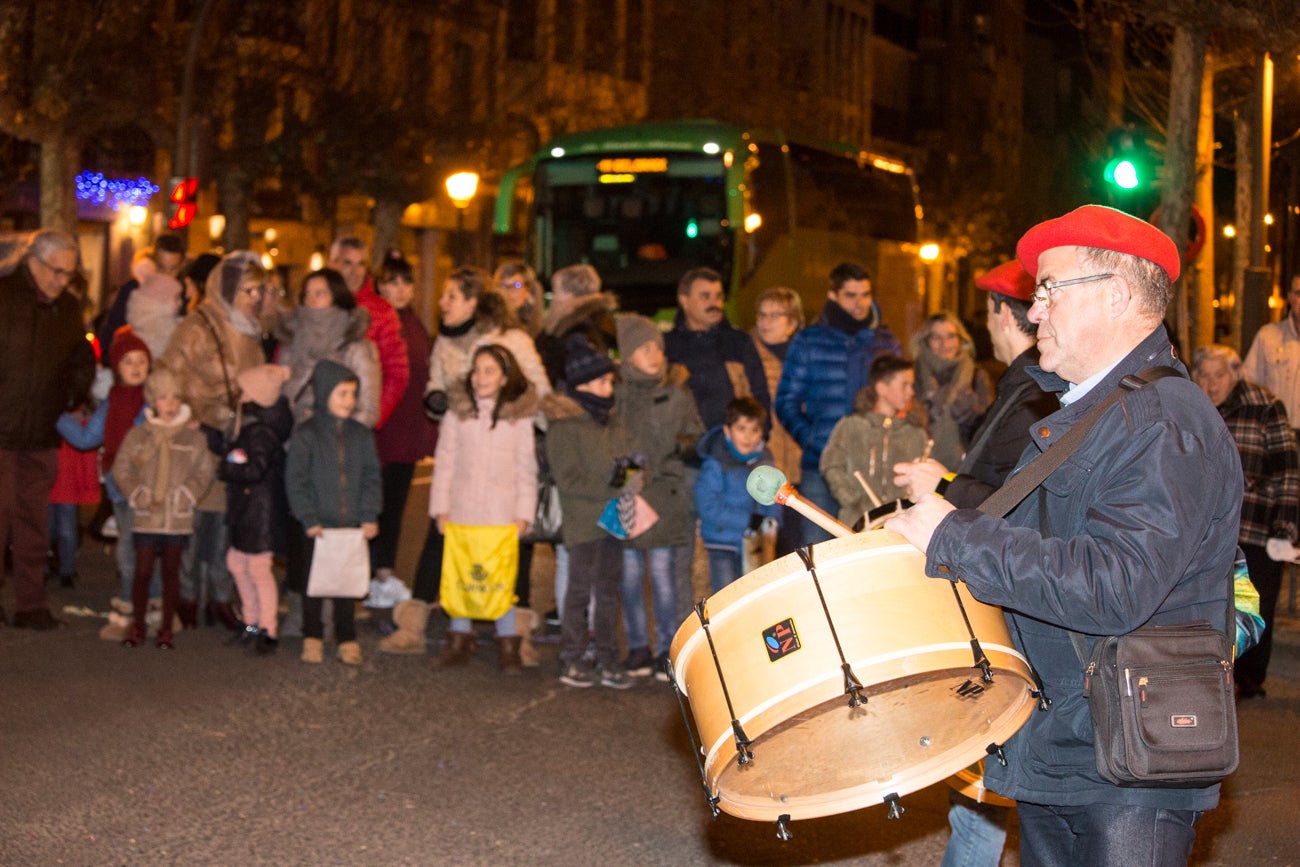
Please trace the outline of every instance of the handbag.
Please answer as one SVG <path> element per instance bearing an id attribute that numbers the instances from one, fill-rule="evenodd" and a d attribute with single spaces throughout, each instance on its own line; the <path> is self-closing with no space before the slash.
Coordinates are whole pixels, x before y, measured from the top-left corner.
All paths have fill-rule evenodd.
<path id="1" fill-rule="evenodd" d="M 538 496 L 534 520 L 526 533 L 520 539 L 525 542 L 559 543 L 563 541 L 562 533 L 563 515 L 559 489 L 550 471 L 546 448 L 546 433 L 534 427 L 535 450 L 538 469 Z"/>
<path id="2" fill-rule="evenodd" d="M 306 596 L 318 598 L 363 598 L 368 594 L 370 575 L 369 547 L 361 528 L 323 528 L 321 536 L 314 539 L 312 560 L 306 592 Z"/>
<path id="3" fill-rule="evenodd" d="M 527 533 L 522 537 L 522 541 L 554 543 L 562 541 L 563 516 L 559 491 L 555 481 L 549 477 L 539 481 L 537 504 L 535 518 Z"/>
<path id="4" fill-rule="evenodd" d="M 608 502 L 597 522 L 600 527 L 617 539 L 625 541 L 636 538 L 650 529 L 659 519 L 659 515 L 640 494 L 629 496 L 615 497 Z"/>
<path id="5" fill-rule="evenodd" d="M 481 620 L 495 620 L 505 614 L 517 600 L 515 589 L 518 570 L 519 539 L 516 524 L 479 526 L 448 523 L 446 527 L 441 576 L 440 597 L 441 608 L 450 616 Z"/>
<path id="6" fill-rule="evenodd" d="M 1104 779 L 1118 786 L 1169 787 L 1207 786 L 1218 782 L 1235 770 L 1239 760 L 1238 735 L 1232 681 L 1232 645 L 1224 634 L 1205 621 L 1173 626 L 1148 626 L 1120 636 L 1110 636 L 1099 639 L 1085 670 L 1084 693 L 1091 711 L 1098 774 Z M 1072 632 L 1081 659 L 1082 636 Z"/>
<path id="7" fill-rule="evenodd" d="M 1235 702 L 1232 687 L 1233 641 L 1205 621 L 1176 625 L 1143 627 L 1124 635 L 1099 637 L 1089 658 L 1083 635 L 1070 631 L 1075 652 L 1084 668 L 1084 693 L 1090 707 L 1098 775 L 1117 786 L 1190 787 L 1215 784 L 1236 769 L 1239 758 Z M 1117 389 L 1036 460 L 1014 476 L 978 508 L 987 514 L 1004 516 L 1035 489 L 1079 447 L 1093 425 L 1127 391 L 1135 390 L 1158 378 L 1176 374 L 1171 368 L 1157 367 L 1123 379 Z M 1233 629 L 1235 585 L 1241 566 L 1235 563 L 1233 574 L 1224 577 L 1227 596 L 1225 629 Z M 1039 509 L 1042 535 L 1051 536 L 1044 506 Z M 1031 672 L 1041 692 L 1041 681 L 1031 664 Z"/>

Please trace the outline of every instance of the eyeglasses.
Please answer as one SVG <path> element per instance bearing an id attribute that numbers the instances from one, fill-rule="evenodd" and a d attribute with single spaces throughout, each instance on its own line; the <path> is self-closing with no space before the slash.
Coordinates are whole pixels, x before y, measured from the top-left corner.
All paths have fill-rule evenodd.
<path id="1" fill-rule="evenodd" d="M 34 257 L 41 265 L 53 273 L 56 278 L 70 280 L 76 273 L 75 269 L 70 270 L 56 267 L 42 259 Z"/>
<path id="2" fill-rule="evenodd" d="M 525 288 L 527 284 L 522 281 L 504 281 L 498 283 L 498 288 L 503 290 L 510 289 L 521 289 Z"/>
<path id="3" fill-rule="evenodd" d="M 1058 281 L 1043 280 L 1037 284 L 1031 297 L 1034 303 L 1040 304 L 1045 308 L 1050 308 L 1052 301 L 1052 297 L 1056 292 L 1065 287 L 1078 284 L 1103 280 L 1113 277 L 1113 272 Z"/>
<path id="4" fill-rule="evenodd" d="M 266 296 L 268 292 L 267 288 L 261 284 L 257 285 L 242 287 L 238 290 L 240 294 Z"/>

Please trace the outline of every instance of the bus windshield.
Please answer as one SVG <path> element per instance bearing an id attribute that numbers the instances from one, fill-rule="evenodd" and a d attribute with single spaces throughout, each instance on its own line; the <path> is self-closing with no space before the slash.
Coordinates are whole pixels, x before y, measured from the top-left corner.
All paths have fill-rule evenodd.
<path id="1" fill-rule="evenodd" d="M 725 286 L 730 282 L 735 235 L 727 217 L 727 187 L 723 161 L 721 157 L 693 154 L 640 152 L 633 154 L 606 153 L 544 161 L 538 166 L 535 178 L 536 237 L 543 259 L 541 270 L 544 274 L 577 262 L 591 263 L 600 274 L 605 288 L 619 296 L 624 308 L 650 314 L 675 304 L 676 281 L 691 267 L 708 266 L 720 272 Z"/>

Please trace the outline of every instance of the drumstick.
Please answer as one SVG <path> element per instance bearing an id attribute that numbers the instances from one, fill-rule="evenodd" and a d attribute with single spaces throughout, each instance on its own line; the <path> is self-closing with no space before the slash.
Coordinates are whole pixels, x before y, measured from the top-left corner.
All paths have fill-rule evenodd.
<path id="1" fill-rule="evenodd" d="M 874 508 L 882 506 L 882 501 L 871 488 L 863 476 L 860 471 L 855 470 L 853 474 L 856 479 L 860 484 L 872 502 Z"/>
<path id="2" fill-rule="evenodd" d="M 747 490 L 756 501 L 764 505 L 770 505 L 775 502 L 786 505 L 810 520 L 835 537 L 843 537 L 853 535 L 853 531 L 811 502 L 800 496 L 793 486 L 788 483 L 785 474 L 775 467 L 763 465 L 755 468 L 750 474 L 747 480 Z"/>
<path id="3" fill-rule="evenodd" d="M 925 448 L 921 456 L 915 460 L 918 462 L 924 462 L 930 457 L 934 444 L 934 439 L 927 439 Z"/>

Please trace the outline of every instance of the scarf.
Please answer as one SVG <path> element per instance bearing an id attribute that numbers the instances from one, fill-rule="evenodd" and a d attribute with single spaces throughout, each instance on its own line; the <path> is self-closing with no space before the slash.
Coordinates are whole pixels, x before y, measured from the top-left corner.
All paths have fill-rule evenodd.
<path id="1" fill-rule="evenodd" d="M 294 311 L 288 323 L 292 368 L 290 379 L 285 387 L 285 393 L 296 406 L 302 405 L 300 399 L 305 392 L 317 362 L 324 359 L 338 360 L 352 319 L 350 312 L 337 307 L 316 309 L 301 307 Z"/>
<path id="2" fill-rule="evenodd" d="M 108 396 L 108 407 L 105 417 L 102 465 L 106 471 L 112 467 L 113 461 L 123 441 L 145 404 L 143 385 L 131 386 L 116 384 L 110 390 Z"/>
<path id="3" fill-rule="evenodd" d="M 663 370 L 657 374 L 647 374 L 634 367 L 630 362 L 624 361 L 621 365 L 621 376 L 625 382 L 630 383 L 652 385 L 662 382 L 667 372 L 667 361 Z"/>
<path id="4" fill-rule="evenodd" d="M 438 332 L 440 336 L 451 337 L 459 337 L 469 333 L 475 324 L 475 317 L 472 316 L 459 326 L 448 326 L 440 322 Z"/>
<path id="5" fill-rule="evenodd" d="M 922 345 L 916 360 L 917 393 L 932 413 L 938 409 L 950 407 L 961 391 L 972 386 L 974 375 L 974 361 L 969 353 L 963 352 L 953 359 L 942 359 Z"/>
<path id="6" fill-rule="evenodd" d="M 157 469 L 154 479 L 152 493 L 153 503 L 164 503 L 170 489 L 176 487 L 177 483 L 171 477 L 171 452 L 170 443 L 175 433 L 183 429 L 190 419 L 191 415 L 188 405 L 182 404 L 177 417 L 168 423 L 157 418 L 152 408 L 145 409 L 146 425 Z"/>
<path id="7" fill-rule="evenodd" d="M 858 320 L 853 317 L 840 305 L 836 302 L 828 299 L 822 311 L 820 318 L 821 322 L 831 328 L 851 336 L 857 335 L 860 331 L 874 327 L 876 318 L 876 311 L 874 305 L 866 318 Z"/>
<path id="8" fill-rule="evenodd" d="M 607 426 L 614 406 L 614 397 L 603 398 L 585 391 L 579 391 L 575 389 L 567 389 L 570 396 L 601 426 Z"/>

